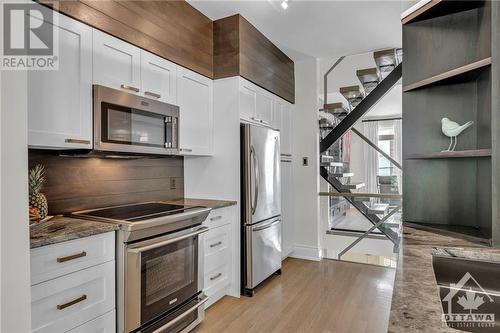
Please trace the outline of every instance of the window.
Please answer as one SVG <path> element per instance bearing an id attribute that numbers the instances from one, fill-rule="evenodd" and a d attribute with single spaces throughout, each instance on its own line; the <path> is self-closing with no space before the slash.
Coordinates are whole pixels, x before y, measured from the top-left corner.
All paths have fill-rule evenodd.
<path id="1" fill-rule="evenodd" d="M 379 140 L 378 145 L 380 149 L 390 156 L 394 156 L 394 126 L 388 127 L 383 127 L 379 125 L 379 128 Z M 379 153 L 378 160 L 378 176 L 389 176 L 393 175 L 393 166 L 391 162 L 386 158 Z"/>

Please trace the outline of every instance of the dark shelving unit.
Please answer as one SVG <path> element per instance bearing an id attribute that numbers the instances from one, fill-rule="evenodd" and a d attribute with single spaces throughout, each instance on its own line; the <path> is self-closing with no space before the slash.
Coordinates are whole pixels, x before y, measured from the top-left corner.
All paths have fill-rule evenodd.
<path id="1" fill-rule="evenodd" d="M 496 1 L 449 1 L 443 0 L 426 2 L 412 13 L 403 18 L 403 47 L 405 56 L 403 66 L 403 161 L 404 221 L 457 230 L 476 230 L 494 245 L 500 245 L 500 153 L 500 72 L 497 61 L 500 55 L 500 3 Z M 451 140 L 441 133 L 441 120 L 444 116 L 461 124 L 473 119 L 474 125 L 463 132 L 458 138 L 458 144 L 455 152 L 444 152 Z"/>

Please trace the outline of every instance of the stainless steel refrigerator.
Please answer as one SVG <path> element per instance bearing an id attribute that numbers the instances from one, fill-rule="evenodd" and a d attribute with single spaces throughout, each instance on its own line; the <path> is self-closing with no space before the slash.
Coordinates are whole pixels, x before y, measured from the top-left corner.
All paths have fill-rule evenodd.
<path id="1" fill-rule="evenodd" d="M 281 230 L 282 226 L 281 215 L 280 153 L 280 132 L 267 127 L 248 124 L 241 124 L 241 176 L 242 184 L 241 188 L 242 226 L 242 262 L 241 272 L 242 282 L 242 294 L 252 296 L 256 286 L 275 273 L 281 274 Z"/>

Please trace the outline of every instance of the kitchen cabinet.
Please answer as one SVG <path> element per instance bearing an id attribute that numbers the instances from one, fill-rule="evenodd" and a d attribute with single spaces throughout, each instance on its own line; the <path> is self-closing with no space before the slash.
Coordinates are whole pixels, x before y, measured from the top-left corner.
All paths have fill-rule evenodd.
<path id="1" fill-rule="evenodd" d="M 28 71 L 28 143 L 30 147 L 53 149 L 86 149 L 91 148 L 92 140 L 92 31 L 90 27 L 68 17 L 54 12 L 54 17 L 58 17 L 57 24 L 49 23 L 57 30 L 59 41 L 58 70 L 42 70 Z"/>
<path id="2" fill-rule="evenodd" d="M 126 91 L 130 93 L 134 93 L 139 94 L 141 90 L 141 50 L 137 47 L 93 28 L 93 77 L 94 83 L 112 88 Z"/>
<path id="3" fill-rule="evenodd" d="M 267 91 L 252 83 L 240 77 L 239 88 L 240 110 L 240 119 L 250 122 L 255 122 L 272 126 L 273 124 L 273 110 L 275 102 L 275 96 Z"/>
<path id="4" fill-rule="evenodd" d="M 283 156 L 292 157 L 293 155 L 293 106 L 291 103 L 285 102 L 282 109 L 281 116 L 281 125 L 280 129 L 281 133 L 281 153 Z"/>
<path id="5" fill-rule="evenodd" d="M 282 214 L 282 256 L 284 260 L 293 250 L 293 244 L 294 222 L 293 213 L 294 209 L 293 200 L 293 166 L 291 160 L 282 158 L 281 163 L 281 172 Z"/>
<path id="6" fill-rule="evenodd" d="M 32 332 L 99 332 L 114 332 L 116 318 L 114 314 L 115 307 L 115 232 L 108 232 L 101 234 L 32 249 L 30 254 L 31 266 L 31 322 Z"/>
<path id="7" fill-rule="evenodd" d="M 180 108 L 180 118 L 179 141 L 180 151 L 182 155 L 211 155 L 213 148 L 213 81 L 201 75 L 181 67 L 177 68 L 177 102 Z"/>
<path id="8" fill-rule="evenodd" d="M 212 209 L 204 224 L 210 228 L 204 236 L 204 293 L 210 298 L 207 303 L 207 307 L 213 304 L 228 293 L 231 282 L 233 262 L 231 252 L 233 238 L 231 225 L 233 221 L 233 216 L 234 206 Z"/>
<path id="9" fill-rule="evenodd" d="M 175 104 L 177 103 L 177 65 L 167 60 L 141 49 L 141 94 L 145 97 L 159 100 L 166 103 Z"/>

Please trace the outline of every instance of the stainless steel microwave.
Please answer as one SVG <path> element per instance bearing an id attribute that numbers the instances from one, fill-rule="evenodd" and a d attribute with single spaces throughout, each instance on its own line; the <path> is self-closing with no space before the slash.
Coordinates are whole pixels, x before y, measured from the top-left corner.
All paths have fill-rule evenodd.
<path id="1" fill-rule="evenodd" d="M 98 85 L 94 85 L 93 91 L 94 97 L 94 151 L 141 154 L 177 155 L 179 151 L 178 143 L 179 135 L 179 107 L 118 90 Z"/>

